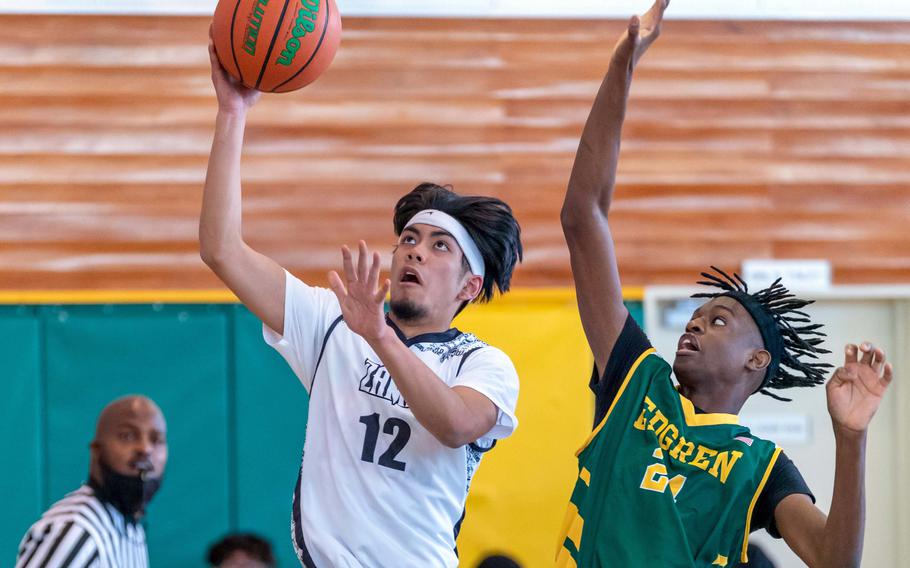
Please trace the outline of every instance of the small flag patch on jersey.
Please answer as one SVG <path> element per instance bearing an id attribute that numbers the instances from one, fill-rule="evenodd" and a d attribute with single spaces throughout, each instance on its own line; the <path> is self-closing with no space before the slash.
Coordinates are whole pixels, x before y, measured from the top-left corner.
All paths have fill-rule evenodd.
<path id="1" fill-rule="evenodd" d="M 751 447 L 752 444 L 754 439 L 743 436 L 739 436 L 734 438 L 734 440 L 740 441 Z"/>

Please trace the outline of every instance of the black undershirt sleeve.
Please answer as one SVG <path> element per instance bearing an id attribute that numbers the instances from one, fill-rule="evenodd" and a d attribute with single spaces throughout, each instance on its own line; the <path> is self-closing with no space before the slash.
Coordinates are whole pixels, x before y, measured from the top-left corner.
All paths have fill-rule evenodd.
<path id="1" fill-rule="evenodd" d="M 602 421 L 615 398 L 620 386 L 634 363 L 642 353 L 651 347 L 651 343 L 633 317 L 629 313 L 622 330 L 615 343 L 603 374 L 599 375 L 595 363 L 589 385 L 595 396 L 594 428 Z"/>
<path id="2" fill-rule="evenodd" d="M 796 466 L 785 454 L 781 452 L 763 489 L 753 510 L 750 528 L 754 531 L 765 528 L 773 538 L 781 538 L 774 517 L 774 512 L 778 504 L 786 497 L 793 494 L 805 494 L 815 503 L 815 498 Z"/>

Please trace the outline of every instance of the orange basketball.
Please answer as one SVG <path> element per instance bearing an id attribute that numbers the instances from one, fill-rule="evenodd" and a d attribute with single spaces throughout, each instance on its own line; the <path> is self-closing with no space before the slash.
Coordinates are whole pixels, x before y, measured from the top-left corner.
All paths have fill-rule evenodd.
<path id="1" fill-rule="evenodd" d="M 215 11 L 212 33 L 217 55 L 223 67 L 246 86 L 267 92 L 287 92 L 302 88 L 317 79 L 330 65 L 340 44 L 341 34 L 341 19 L 334 0 L 219 0 Z"/>

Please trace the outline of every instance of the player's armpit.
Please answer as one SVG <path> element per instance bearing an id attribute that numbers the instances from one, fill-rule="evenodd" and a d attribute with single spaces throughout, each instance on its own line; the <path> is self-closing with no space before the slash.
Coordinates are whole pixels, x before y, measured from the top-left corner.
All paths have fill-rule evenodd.
<path id="1" fill-rule="evenodd" d="M 793 494 L 786 497 L 779 502 L 774 512 L 775 523 L 781 535 L 790 548 L 796 553 L 807 566 L 817 566 L 820 559 L 827 516 L 817 507 L 813 503 L 809 496 L 802 494 Z"/>
<path id="2" fill-rule="evenodd" d="M 286 274 L 284 269 L 270 258 L 242 243 L 231 252 L 217 259 L 207 259 L 207 264 L 244 305 L 271 329 L 280 335 L 284 335 L 285 297 Z"/>

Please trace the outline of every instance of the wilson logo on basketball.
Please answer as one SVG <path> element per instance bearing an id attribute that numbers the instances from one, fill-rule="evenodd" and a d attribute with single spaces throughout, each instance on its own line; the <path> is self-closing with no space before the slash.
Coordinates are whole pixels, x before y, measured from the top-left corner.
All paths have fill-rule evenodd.
<path id="1" fill-rule="evenodd" d="M 211 33 L 217 57 L 225 71 L 248 87 L 267 92 L 287 92 L 302 88 L 316 80 L 330 65 L 340 44 L 342 30 L 341 19 L 334 0 L 218 0 L 213 19 Z"/>
<path id="2" fill-rule="evenodd" d="M 292 37 L 288 40 L 276 63 L 286 66 L 290 66 L 294 59 L 301 45 L 300 40 L 308 34 L 314 31 L 319 12 L 319 0 L 302 0 L 301 4 L 301 8 L 298 13 L 295 24 L 291 31 Z"/>
<path id="3" fill-rule="evenodd" d="M 258 0 L 256 5 L 250 15 L 247 24 L 243 39 L 243 50 L 249 54 L 255 56 L 256 50 L 256 46 L 265 11 L 263 7 L 267 5 L 269 0 Z"/>

